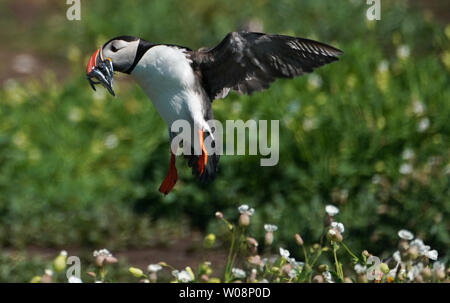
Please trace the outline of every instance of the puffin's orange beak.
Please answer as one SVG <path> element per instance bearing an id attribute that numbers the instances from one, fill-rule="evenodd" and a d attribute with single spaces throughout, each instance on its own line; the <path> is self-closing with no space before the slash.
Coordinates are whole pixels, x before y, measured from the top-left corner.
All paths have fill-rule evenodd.
<path id="1" fill-rule="evenodd" d="M 89 74 L 92 70 L 97 64 L 97 57 L 99 57 L 100 52 L 100 48 L 94 52 L 91 56 L 88 62 L 86 70 L 86 74 Z"/>
<path id="2" fill-rule="evenodd" d="M 95 84 L 101 84 L 111 93 L 114 97 L 115 95 L 113 88 L 113 64 L 111 59 L 109 58 L 104 59 L 102 53 L 102 48 L 100 48 L 91 55 L 86 68 L 86 76 L 90 84 L 94 91 L 96 90 Z"/>

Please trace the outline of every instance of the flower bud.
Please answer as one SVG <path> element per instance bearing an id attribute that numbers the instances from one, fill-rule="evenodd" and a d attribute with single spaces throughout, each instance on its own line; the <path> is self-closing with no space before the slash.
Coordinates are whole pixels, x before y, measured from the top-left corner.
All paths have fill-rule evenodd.
<path id="1" fill-rule="evenodd" d="M 421 274 L 425 281 L 426 280 L 430 280 L 432 277 L 432 272 L 430 268 L 428 267 L 426 267 L 422 269 Z"/>
<path id="2" fill-rule="evenodd" d="M 269 246 L 273 243 L 273 232 L 269 232 L 271 231 L 265 233 L 265 244 Z"/>
<path id="3" fill-rule="evenodd" d="M 371 255 L 367 250 L 364 250 L 362 253 L 363 256 L 367 258 Z"/>
<path id="4" fill-rule="evenodd" d="M 357 282 L 360 283 L 367 283 L 368 281 L 367 276 L 364 274 L 358 274 L 357 277 Z"/>
<path id="5" fill-rule="evenodd" d="M 304 242 L 302 238 L 299 234 L 295 234 L 295 240 L 296 242 L 299 246 L 303 246 L 304 244 Z"/>
<path id="6" fill-rule="evenodd" d="M 105 264 L 114 264 L 118 262 L 117 258 L 116 258 L 112 256 L 107 256 L 104 261 Z"/>
<path id="7" fill-rule="evenodd" d="M 157 274 L 156 272 L 152 272 L 150 273 L 149 274 L 149 280 L 153 283 L 157 282 Z"/>
<path id="8" fill-rule="evenodd" d="M 409 248 L 407 252 L 408 252 L 408 256 L 410 260 L 415 260 L 419 256 L 419 252 L 417 247 L 415 246 L 413 246 Z"/>
<path id="9" fill-rule="evenodd" d="M 208 282 L 211 283 L 221 283 L 221 280 L 219 278 L 215 277 L 211 278 L 210 277 Z"/>
<path id="10" fill-rule="evenodd" d="M 271 272 L 276 274 L 280 273 L 280 268 L 278 267 L 274 266 L 271 268 Z"/>
<path id="11" fill-rule="evenodd" d="M 328 230 L 327 236 L 328 240 L 336 242 L 342 242 L 343 238 L 341 234 L 337 229 L 333 228 Z"/>
<path id="12" fill-rule="evenodd" d="M 189 275 L 192 280 L 196 279 L 195 278 L 195 276 L 193 270 L 192 271 L 191 267 L 187 266 L 185 269 L 185 270 Z"/>
<path id="13" fill-rule="evenodd" d="M 201 274 L 200 281 L 204 282 L 208 282 L 209 281 L 209 277 L 205 274 L 203 274 L 202 276 Z"/>
<path id="14" fill-rule="evenodd" d="M 419 274 L 420 275 L 416 275 L 414 279 L 414 282 L 418 283 L 422 283 L 424 282 L 423 277 Z"/>
<path id="15" fill-rule="evenodd" d="M 47 273 L 46 273 L 41 277 L 40 282 L 41 283 L 51 283 L 52 281 L 52 275 L 51 275 Z"/>
<path id="16" fill-rule="evenodd" d="M 203 242 L 203 246 L 208 249 L 209 248 L 210 248 L 214 245 L 216 237 L 215 234 L 211 233 L 209 234 L 205 237 Z"/>
<path id="17" fill-rule="evenodd" d="M 379 268 L 380 268 L 381 271 L 385 274 L 389 273 L 389 269 L 390 270 L 387 264 L 385 263 L 381 263 Z"/>
<path id="18" fill-rule="evenodd" d="M 95 260 L 95 263 L 98 267 L 102 267 L 105 260 L 105 256 L 103 255 L 98 255 Z"/>
<path id="19" fill-rule="evenodd" d="M 404 252 L 408 250 L 409 249 L 409 245 L 407 241 L 403 239 L 402 239 L 399 241 L 398 248 L 400 252 Z"/>
<path id="20" fill-rule="evenodd" d="M 256 256 L 250 256 L 248 259 L 248 261 L 250 264 L 260 266 L 262 263 L 261 257 L 258 255 L 254 255 Z"/>
<path id="21" fill-rule="evenodd" d="M 61 254 L 54 259 L 53 264 L 53 268 L 55 271 L 56 272 L 62 272 L 66 267 L 66 265 L 67 255 Z"/>
<path id="22" fill-rule="evenodd" d="M 281 269 L 282 273 L 285 273 L 283 274 L 288 275 L 291 270 L 293 269 L 291 264 L 284 264 Z"/>
<path id="23" fill-rule="evenodd" d="M 218 211 L 218 212 L 215 213 L 216 218 L 221 219 L 223 219 L 224 218 L 223 213 Z"/>
<path id="24" fill-rule="evenodd" d="M 353 283 L 352 279 L 348 277 L 345 277 L 343 281 L 345 283 Z"/>
<path id="25" fill-rule="evenodd" d="M 329 269 L 328 265 L 324 264 L 322 264 L 318 266 L 318 271 L 321 273 L 328 271 Z"/>
<path id="26" fill-rule="evenodd" d="M 249 226 L 250 222 L 250 216 L 246 213 L 242 213 L 239 218 L 239 224 L 241 227 L 245 227 Z"/>
<path id="27" fill-rule="evenodd" d="M 249 247 L 250 246 L 258 246 L 258 242 L 256 241 L 257 240 L 251 237 L 247 237 L 246 240 L 246 241 Z"/>
<path id="28" fill-rule="evenodd" d="M 35 276 L 31 279 L 30 283 L 40 283 L 41 281 L 41 277 L 39 276 Z"/>
<path id="29" fill-rule="evenodd" d="M 313 277 L 312 282 L 315 283 L 323 283 L 324 281 L 324 279 L 322 275 L 317 275 Z"/>
<path id="30" fill-rule="evenodd" d="M 142 270 L 138 268 L 132 267 L 131 268 L 130 266 L 129 271 L 134 277 L 139 278 L 143 276 L 144 275 Z"/>
<path id="31" fill-rule="evenodd" d="M 446 276 L 444 270 L 438 269 L 436 270 L 435 271 L 435 276 L 438 281 L 443 280 L 444 280 Z"/>

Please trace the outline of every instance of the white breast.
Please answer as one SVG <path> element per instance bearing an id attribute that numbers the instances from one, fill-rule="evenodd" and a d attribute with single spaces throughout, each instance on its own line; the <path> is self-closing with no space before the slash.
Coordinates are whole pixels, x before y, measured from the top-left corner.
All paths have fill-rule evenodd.
<path id="1" fill-rule="evenodd" d="M 186 56 L 184 50 L 176 47 L 162 45 L 158 45 L 151 48 L 145 53 L 131 74 L 143 89 L 154 105 L 157 111 L 169 126 L 176 120 L 181 119 L 185 119 L 191 122 L 195 122 L 199 126 L 203 126 L 204 122 L 202 111 L 202 107 L 201 96 L 196 92 L 195 85 L 196 81 L 194 73 Z"/>

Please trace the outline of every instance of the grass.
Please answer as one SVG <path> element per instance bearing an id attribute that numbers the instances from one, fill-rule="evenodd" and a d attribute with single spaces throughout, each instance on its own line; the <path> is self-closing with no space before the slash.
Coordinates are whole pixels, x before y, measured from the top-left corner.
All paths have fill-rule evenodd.
<path id="1" fill-rule="evenodd" d="M 218 268 L 207 259 L 203 259 L 195 270 L 188 266 L 181 270 L 177 269 L 163 260 L 156 261 L 145 269 L 132 266 L 126 270 L 126 263 L 117 259 L 106 249 L 95 251 L 92 257 L 84 257 L 82 263 L 79 257 L 68 256 L 66 251 L 61 252 L 47 269 L 38 271 L 36 262 L 28 262 L 27 267 L 16 257 L 18 264 L 14 269 L 7 267 L 6 277 L 16 272 L 22 277 L 33 272 L 44 272 L 31 278 L 29 282 L 38 283 L 67 282 L 71 283 L 90 282 L 102 283 L 109 282 L 130 282 L 153 283 L 161 282 L 184 283 L 250 282 L 293 283 L 393 283 L 450 282 L 450 269 L 446 268 L 445 264 L 439 261 L 437 251 L 426 245 L 409 231 L 401 229 L 398 233 L 399 238 L 398 247 L 392 249 L 392 255 L 384 260 L 372 254 L 366 250 L 355 253 L 345 243 L 347 242 L 344 223 L 338 222 L 338 209 L 330 204 L 325 209 L 323 233 L 318 242 L 308 245 L 298 233 L 294 236 L 298 250 L 304 255 L 298 260 L 287 250 L 277 245 L 277 225 L 264 225 L 266 232 L 264 246 L 261 247 L 248 231 L 253 211 L 246 205 L 239 207 L 240 216 L 237 224 L 230 223 L 220 211 L 216 213 L 217 220 L 222 222 L 230 243 L 227 261 L 224 269 Z M 203 252 L 206 257 L 208 250 L 215 248 L 216 236 L 208 233 L 203 240 Z M 278 247 L 279 255 L 271 253 L 271 247 Z M 77 258 L 79 267 L 73 258 Z"/>

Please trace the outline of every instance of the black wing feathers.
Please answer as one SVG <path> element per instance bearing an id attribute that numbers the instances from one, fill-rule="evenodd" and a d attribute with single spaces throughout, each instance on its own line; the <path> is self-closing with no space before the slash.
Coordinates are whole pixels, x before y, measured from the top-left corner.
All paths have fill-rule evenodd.
<path id="1" fill-rule="evenodd" d="M 312 40 L 281 35 L 268 35 L 263 33 L 233 32 L 227 35 L 217 46 L 211 49 L 201 49 L 192 53 L 192 58 L 200 70 L 204 87 L 211 100 L 225 97 L 231 89 L 241 93 L 250 94 L 255 91 L 266 89 L 277 78 L 291 78 L 312 72 L 314 68 L 336 61 L 342 52 L 334 47 Z"/>

